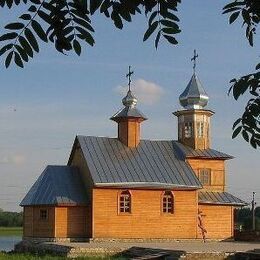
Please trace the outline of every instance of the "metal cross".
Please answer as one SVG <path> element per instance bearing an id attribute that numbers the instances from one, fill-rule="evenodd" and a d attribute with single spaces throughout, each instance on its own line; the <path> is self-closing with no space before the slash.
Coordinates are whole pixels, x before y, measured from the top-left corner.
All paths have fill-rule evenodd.
<path id="1" fill-rule="evenodd" d="M 131 79 L 131 75 L 135 72 L 131 71 L 131 66 L 129 66 L 129 70 L 127 75 L 126 76 L 128 79 L 128 86 L 130 92 Z"/>
<path id="2" fill-rule="evenodd" d="M 195 74 L 196 64 L 196 59 L 198 58 L 198 54 L 196 53 L 196 49 L 194 49 L 194 55 L 191 59 L 192 62 L 193 60 L 193 71 Z"/>

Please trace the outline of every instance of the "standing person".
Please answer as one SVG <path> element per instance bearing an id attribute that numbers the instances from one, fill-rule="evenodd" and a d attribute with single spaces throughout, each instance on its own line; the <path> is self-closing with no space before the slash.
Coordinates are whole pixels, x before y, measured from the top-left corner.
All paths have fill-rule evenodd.
<path id="1" fill-rule="evenodd" d="M 203 241 L 205 244 L 206 240 L 206 235 L 207 231 L 204 226 L 203 223 L 203 221 L 202 216 L 203 218 L 202 212 L 199 208 L 198 211 L 198 226 L 201 230 Z"/>

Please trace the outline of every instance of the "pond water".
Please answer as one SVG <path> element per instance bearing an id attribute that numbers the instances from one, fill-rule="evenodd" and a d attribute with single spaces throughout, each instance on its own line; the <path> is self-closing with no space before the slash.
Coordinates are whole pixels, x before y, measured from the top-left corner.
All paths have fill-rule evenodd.
<path id="1" fill-rule="evenodd" d="M 14 245 L 21 241 L 22 240 L 22 236 L 0 236 L 0 251 L 10 251 L 14 249 Z"/>

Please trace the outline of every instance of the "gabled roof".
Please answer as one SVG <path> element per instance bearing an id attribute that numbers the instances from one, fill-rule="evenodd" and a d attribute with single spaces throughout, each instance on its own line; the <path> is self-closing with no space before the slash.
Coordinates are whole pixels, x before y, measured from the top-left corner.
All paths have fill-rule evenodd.
<path id="1" fill-rule="evenodd" d="M 129 148 L 123 144 L 116 138 L 81 136 L 76 136 L 83 153 L 91 175 L 94 185 L 105 187 L 109 186 L 124 187 L 168 188 L 196 189 L 201 188 L 201 184 L 190 166 L 181 156 L 179 152 L 175 149 L 173 141 L 159 141 L 141 140 L 137 148 Z"/>
<path id="2" fill-rule="evenodd" d="M 242 206 L 246 206 L 248 203 L 245 202 L 236 197 L 229 193 L 225 192 L 216 192 L 204 191 L 200 191 L 199 194 L 199 204 L 212 204 L 225 205 Z"/>
<path id="3" fill-rule="evenodd" d="M 45 205 L 84 205 L 88 204 L 88 202 L 85 189 L 78 170 L 77 167 L 63 166 L 52 166 L 48 165 L 26 195 L 20 204 L 20 206 Z"/>
<path id="4" fill-rule="evenodd" d="M 175 141 L 173 144 L 175 148 L 183 157 L 187 159 L 191 158 L 208 159 L 222 159 L 226 160 L 234 158 L 233 156 L 227 154 L 210 148 L 206 149 L 200 149 L 194 150 L 194 149 L 179 142 Z"/>

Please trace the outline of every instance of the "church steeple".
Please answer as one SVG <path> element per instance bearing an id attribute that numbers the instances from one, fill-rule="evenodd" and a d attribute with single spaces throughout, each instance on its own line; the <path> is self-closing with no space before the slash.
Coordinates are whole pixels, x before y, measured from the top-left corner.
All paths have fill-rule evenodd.
<path id="1" fill-rule="evenodd" d="M 122 100 L 124 107 L 111 117 L 110 119 L 118 123 L 118 139 L 127 146 L 130 147 L 137 147 L 140 141 L 140 123 L 147 119 L 136 107 L 137 103 L 137 99 L 133 94 L 131 90 L 131 76 L 133 73 L 133 71 L 131 71 L 131 67 L 129 65 L 129 71 L 127 75 L 126 76 L 128 79 L 128 91 L 126 95 Z"/>
<path id="2" fill-rule="evenodd" d="M 196 60 L 199 56 L 194 49 L 194 55 L 191 61 L 193 61 L 193 74 L 187 86 L 183 92 L 179 97 L 180 103 L 184 109 L 183 110 L 172 113 L 178 117 L 178 140 L 182 143 L 191 147 L 194 149 L 206 149 L 210 147 L 210 117 L 215 113 L 209 110 L 203 108 L 206 107 L 209 98 L 201 83 L 196 74 Z"/>

